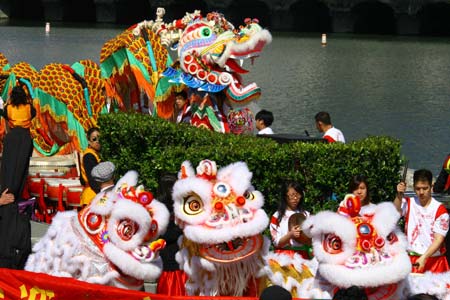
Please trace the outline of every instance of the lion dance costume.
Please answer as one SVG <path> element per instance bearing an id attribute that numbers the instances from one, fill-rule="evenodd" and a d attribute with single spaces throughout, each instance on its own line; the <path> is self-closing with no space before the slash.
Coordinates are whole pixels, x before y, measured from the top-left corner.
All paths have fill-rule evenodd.
<path id="1" fill-rule="evenodd" d="M 155 199 L 150 192 L 144 191 L 142 186 L 135 187 L 137 180 L 137 172 L 129 171 L 110 191 L 98 194 L 91 204 L 78 213 L 74 211 L 61 212 L 56 215 L 46 234 L 34 247 L 25 267 L 26 271 L 40 272 L 62 277 L 69 277 L 88 282 L 139 290 L 143 287 L 144 281 L 151 281 L 157 279 L 162 271 L 162 262 L 158 253 L 165 245 L 165 241 L 156 238 L 166 230 L 169 218 L 169 213 L 166 207 Z"/>
<path id="2" fill-rule="evenodd" d="M 258 291 L 258 278 L 262 276 L 263 262 L 263 256 L 267 254 L 270 243 L 268 239 L 261 234 L 268 225 L 269 218 L 262 208 L 264 201 L 262 194 L 251 186 L 252 174 L 245 163 L 239 162 L 231 164 L 218 170 L 215 161 L 203 160 L 199 164 L 195 172 L 189 161 L 182 163 L 179 179 L 175 184 L 173 190 L 174 210 L 176 221 L 184 232 L 179 241 L 180 249 L 176 256 L 181 268 L 187 273 L 186 291 L 188 295 L 231 296 L 256 296 Z"/>

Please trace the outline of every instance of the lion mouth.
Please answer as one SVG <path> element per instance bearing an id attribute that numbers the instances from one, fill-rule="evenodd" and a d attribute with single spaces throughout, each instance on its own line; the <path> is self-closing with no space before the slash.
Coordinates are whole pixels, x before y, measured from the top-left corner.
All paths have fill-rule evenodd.
<path id="1" fill-rule="evenodd" d="M 228 263 L 240 261 L 254 254 L 260 250 L 263 244 L 263 237 L 259 235 L 249 237 L 241 238 L 237 238 L 233 240 L 216 244 L 211 245 L 205 244 L 201 246 L 200 251 L 201 256 L 208 260 L 216 262 L 224 263 Z"/>

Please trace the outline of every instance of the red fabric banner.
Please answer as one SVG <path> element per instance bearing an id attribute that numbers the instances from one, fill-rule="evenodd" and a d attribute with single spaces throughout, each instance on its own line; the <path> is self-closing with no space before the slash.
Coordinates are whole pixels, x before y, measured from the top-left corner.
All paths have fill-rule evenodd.
<path id="1" fill-rule="evenodd" d="M 115 300 L 210 300 L 259 300 L 255 297 L 221 297 L 217 296 L 213 297 L 209 296 L 171 296 L 154 294 L 141 291 L 128 290 L 109 286 L 88 283 L 71 278 L 58 277 L 47 275 L 42 273 L 38 273 L 0 268 L 0 299 L 11 300 L 23 299 L 32 300 L 71 300 L 75 299 L 80 300 L 87 299 L 104 300 L 102 299 Z"/>

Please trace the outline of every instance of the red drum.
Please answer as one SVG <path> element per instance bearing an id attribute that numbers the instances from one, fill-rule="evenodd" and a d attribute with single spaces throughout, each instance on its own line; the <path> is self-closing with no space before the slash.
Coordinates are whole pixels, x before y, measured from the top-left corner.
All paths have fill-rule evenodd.
<path id="1" fill-rule="evenodd" d="M 41 183 L 41 178 L 35 177 L 30 177 L 28 181 L 28 190 L 31 196 L 38 197 L 40 196 L 41 186 L 44 182 Z"/>
<path id="2" fill-rule="evenodd" d="M 82 186 L 75 186 L 71 187 L 68 187 L 66 195 L 66 202 L 67 206 L 78 207 L 80 206 L 80 197 L 84 187 Z"/>
<path id="3" fill-rule="evenodd" d="M 62 184 L 60 180 L 56 179 L 51 179 L 47 178 L 45 179 L 46 183 L 46 190 L 47 198 L 50 200 L 54 201 L 58 201 L 59 197 L 60 197 L 59 185 Z M 62 195 L 60 196 L 62 197 L 64 196 Z"/>

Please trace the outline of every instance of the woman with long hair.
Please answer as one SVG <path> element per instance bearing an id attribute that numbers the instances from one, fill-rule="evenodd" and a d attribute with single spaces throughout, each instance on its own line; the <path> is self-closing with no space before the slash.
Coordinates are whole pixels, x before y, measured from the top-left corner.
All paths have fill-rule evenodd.
<path id="1" fill-rule="evenodd" d="M 350 179 L 349 185 L 348 192 L 360 198 L 361 204 L 360 215 L 368 214 L 373 211 L 376 205 L 372 203 L 369 191 L 369 186 L 368 181 L 366 176 L 362 175 L 355 175 Z"/>
<path id="2" fill-rule="evenodd" d="M 281 193 L 281 200 L 277 211 L 272 216 L 270 224 L 270 231 L 273 244 L 275 248 L 275 252 L 298 253 L 305 259 L 309 259 L 311 255 L 310 248 L 310 240 L 302 232 L 300 226 L 302 224 L 290 221 L 291 217 L 303 216 L 304 219 L 310 216 L 309 212 L 303 209 L 302 205 L 304 198 L 304 189 L 297 181 L 287 181 L 283 186 Z M 301 220 L 303 218 L 296 218 L 297 220 Z"/>

